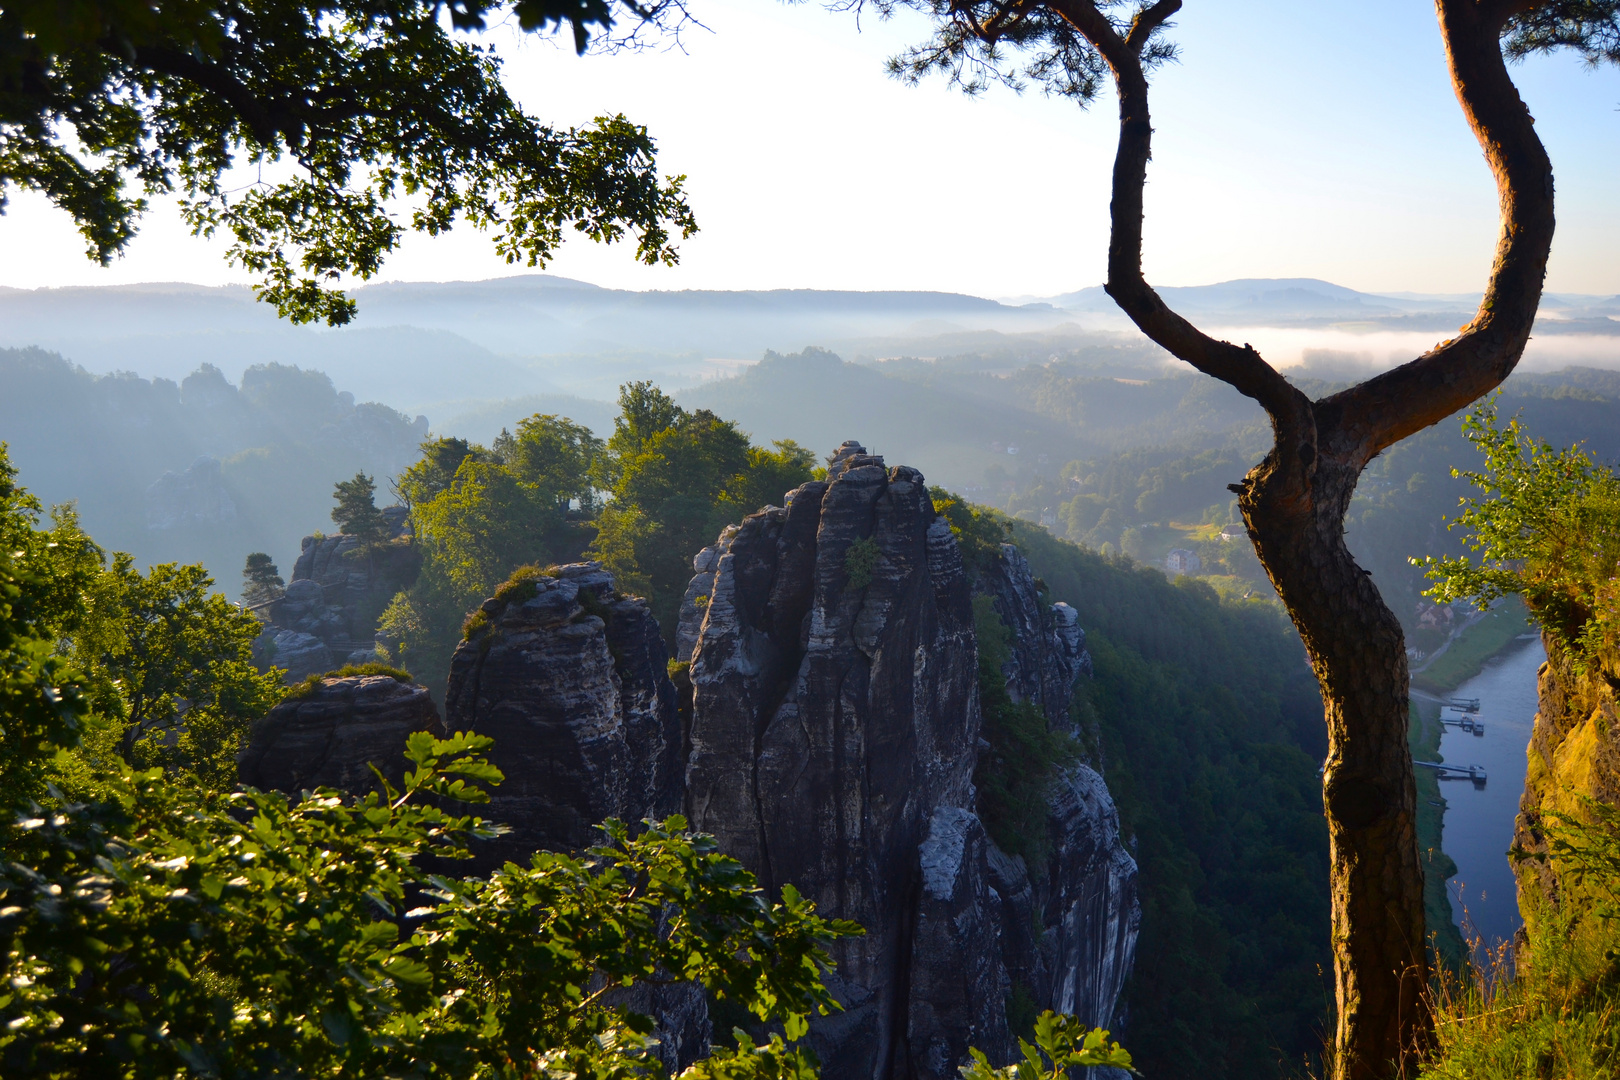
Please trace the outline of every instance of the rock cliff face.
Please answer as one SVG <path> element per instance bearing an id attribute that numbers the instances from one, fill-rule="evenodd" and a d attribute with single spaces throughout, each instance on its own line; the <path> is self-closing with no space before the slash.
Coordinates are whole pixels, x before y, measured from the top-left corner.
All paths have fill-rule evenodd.
<path id="1" fill-rule="evenodd" d="M 236 505 L 222 481 L 220 462 L 215 457 L 198 457 L 184 472 L 167 471 L 146 490 L 146 516 L 148 530 L 167 530 L 219 524 L 234 521 L 237 515 Z"/>
<path id="2" fill-rule="evenodd" d="M 1002 669 L 1010 696 L 1015 700 L 1037 703 L 1052 725 L 1066 728 L 1071 724 L 1068 715 L 1078 678 L 1092 674 L 1092 664 L 1077 613 L 1068 603 L 1044 604 L 1026 558 L 1013 544 L 1003 543 L 998 561 L 978 574 L 974 589 L 991 597 L 998 615 L 1012 633 L 1011 649 Z"/>
<path id="3" fill-rule="evenodd" d="M 1547 812 L 1557 812 L 1583 819 L 1588 818 L 1581 796 L 1612 805 L 1620 801 L 1620 673 L 1596 668 L 1578 674 L 1555 641 L 1543 635 L 1548 657 L 1538 675 L 1538 706 L 1528 750 L 1527 775 L 1515 832 L 1515 845 L 1535 853 L 1546 850 L 1541 826 Z M 1580 895 L 1574 883 L 1562 881 L 1549 864 L 1538 859 L 1519 864 L 1519 907 L 1528 924 L 1534 921 L 1538 906 L 1527 893 L 1556 907 L 1564 906 L 1569 894 Z"/>
<path id="4" fill-rule="evenodd" d="M 972 588 L 947 521 L 936 516 L 920 473 L 884 463 L 848 442 L 836 454 L 827 480 L 791 492 L 786 507 L 753 515 L 697 557 L 677 640 L 690 652 L 693 699 L 686 796 L 689 818 L 757 873 L 769 892 L 791 882 L 825 913 L 862 922 L 868 935 L 840 945 L 831 986 L 846 1012 L 813 1024 L 811 1036 L 830 1076 L 953 1078 L 971 1045 L 1005 1061 L 1014 1049 L 1005 1004 L 1016 985 L 1043 1007 L 1060 1007 L 1109 1023 L 1131 961 L 1139 918 L 1133 862 L 1119 845 L 1117 816 L 1100 777 L 1079 765 L 1057 787 L 1051 804 L 1052 862 L 1035 874 L 994 847 L 977 816 L 971 779 L 980 736 Z M 1042 606 L 1023 556 L 1009 546 L 979 581 L 1015 637 L 1004 671 L 1014 697 L 1039 703 L 1054 724 L 1066 725 L 1075 679 L 1090 667 L 1078 621 L 1066 605 Z"/>
<path id="5" fill-rule="evenodd" d="M 617 593 L 613 579 L 596 562 L 563 566 L 512 584 L 482 606 L 474 628 L 452 657 L 446 701 L 446 726 L 451 730 L 471 730 L 495 738 L 491 760 L 506 774 L 486 814 L 513 827 L 511 833 L 493 844 L 492 858 L 524 861 L 535 849 L 576 850 L 596 842 L 595 824 L 610 816 L 632 823 L 677 812 L 681 805 L 683 740 L 674 687 L 666 674 L 667 651 L 644 601 Z"/>
<path id="6" fill-rule="evenodd" d="M 826 915 L 860 921 L 867 936 L 839 943 L 829 986 L 846 1011 L 812 1023 L 811 1039 L 829 1077 L 887 1080 L 953 1080 L 971 1045 L 1005 1063 L 1015 1050 L 1008 1000 L 1074 1012 L 1092 1023 L 1112 1024 L 1139 926 L 1134 864 L 1118 840 L 1118 819 L 1102 778 L 1082 764 L 1062 776 L 1050 796 L 1050 860 L 1033 870 L 996 847 L 977 813 L 973 775 L 982 739 L 973 590 L 988 593 L 1014 637 L 1003 673 L 1015 697 L 1038 703 L 1053 725 L 1067 725 L 1075 685 L 1091 663 L 1073 609 L 1043 603 L 1024 557 L 1009 545 L 992 567 L 969 574 L 947 521 L 936 514 L 920 473 L 894 468 L 850 442 L 835 455 L 827 480 L 809 483 L 724 533 L 696 558 L 676 637 L 690 696 L 684 708 L 666 672 L 665 646 L 643 600 L 622 596 L 597 563 L 558 567 L 511 582 L 482 607 L 452 661 L 445 727 L 493 735 L 494 759 L 506 775 L 488 815 L 514 827 L 493 856 L 523 860 L 535 848 L 578 849 L 593 841 L 592 825 L 609 815 L 628 821 L 680 811 L 757 874 L 769 895 L 792 883 Z M 679 995 L 646 1003 L 684 1062 L 708 1030 L 700 999 Z"/>
<path id="7" fill-rule="evenodd" d="M 238 757 L 239 778 L 246 785 L 295 793 L 308 788 L 327 786 L 354 792 L 370 790 L 376 781 L 369 767 L 374 764 L 396 785 L 406 765 L 403 753 L 406 740 L 412 732 L 429 731 L 442 737 L 444 730 L 427 688 L 381 675 L 324 679 L 308 692 L 282 702 L 252 726 L 247 747 Z"/>
<path id="8" fill-rule="evenodd" d="M 791 882 L 826 913 L 859 921 L 867 936 L 837 948 L 838 969 L 829 985 L 846 1012 L 819 1025 L 814 1037 L 829 1075 L 882 1075 L 911 1066 L 909 1019 L 921 873 L 917 855 L 938 810 L 972 811 L 971 779 L 978 733 L 975 648 L 969 587 L 948 523 L 936 518 L 921 475 L 846 446 L 830 470 L 830 482 L 807 484 L 793 493 L 786 507 L 751 516 L 717 550 L 713 584 L 690 670 L 695 693 L 686 791 L 690 819 L 757 873 L 769 893 Z"/>
<path id="9" fill-rule="evenodd" d="M 420 556 L 409 540 L 404 507 L 389 507 L 381 511 L 394 532 L 390 542 L 367 550 L 355 535 L 306 536 L 284 595 L 259 609 L 269 624 L 255 646 L 255 661 L 262 671 L 273 665 L 288 668 L 287 682 L 294 683 L 311 673 L 324 672 L 344 664 L 376 661 L 374 635 L 378 617 L 396 593 L 412 584 L 420 567 Z"/>

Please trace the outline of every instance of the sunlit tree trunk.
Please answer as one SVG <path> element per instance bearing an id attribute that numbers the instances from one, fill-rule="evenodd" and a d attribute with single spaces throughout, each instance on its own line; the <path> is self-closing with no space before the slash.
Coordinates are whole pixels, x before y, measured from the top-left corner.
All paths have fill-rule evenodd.
<path id="1" fill-rule="evenodd" d="M 1213 339 L 1170 310 L 1141 275 L 1143 195 L 1152 134 L 1142 50 L 1181 0 L 1163 0 L 1141 10 L 1123 34 L 1091 1 L 1047 0 L 1049 6 L 1096 47 L 1110 67 L 1119 97 L 1120 130 L 1113 177 L 1108 292 L 1146 335 L 1192 367 L 1225 381 L 1264 406 L 1272 423 L 1274 447 L 1235 489 L 1254 547 L 1306 645 L 1324 697 L 1330 749 L 1324 773 L 1324 806 L 1331 838 L 1333 938 L 1338 1015 L 1333 1073 L 1338 1080 L 1376 1080 L 1411 1073 L 1432 1042 L 1422 878 L 1415 833 L 1415 792 L 1408 743 L 1408 673 L 1401 627 L 1344 543 L 1344 517 L 1361 471 L 1381 450 L 1459 410 L 1503 382 L 1521 357 L 1538 307 L 1553 231 L 1552 168 L 1504 63 L 1499 37 L 1514 4 L 1489 0 L 1438 0 L 1437 7 L 1455 91 L 1496 178 L 1503 228 L 1486 294 L 1475 319 L 1456 336 L 1415 360 L 1319 402 L 1307 399 L 1251 348 Z"/>

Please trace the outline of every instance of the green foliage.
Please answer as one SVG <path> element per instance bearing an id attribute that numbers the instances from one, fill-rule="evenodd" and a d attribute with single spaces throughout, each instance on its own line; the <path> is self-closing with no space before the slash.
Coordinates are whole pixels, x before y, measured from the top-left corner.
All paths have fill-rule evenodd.
<path id="1" fill-rule="evenodd" d="M 789 440 L 775 443 L 770 450 L 752 446 L 738 427 L 706 410 L 687 412 L 650 382 L 635 382 L 620 388 L 621 414 L 596 469 L 596 482 L 613 496 L 596 520 L 598 535 L 588 552 L 614 574 L 620 590 L 646 597 L 667 637 L 672 637 L 684 589 L 691 577 L 691 557 L 714 540 L 722 528 L 772 502 L 780 502 L 783 492 L 810 480 L 815 460 L 813 454 Z"/>
<path id="2" fill-rule="evenodd" d="M 934 485 L 929 491 L 936 513 L 946 518 L 957 541 L 965 564 L 975 573 L 994 564 L 1000 557 L 1000 545 L 1009 539 L 1007 520 L 1003 515 L 971 504 L 940 487 Z"/>
<path id="3" fill-rule="evenodd" d="M 972 1063 L 960 1069 L 964 1080 L 1068 1080 L 1071 1068 L 1108 1067 L 1132 1070 L 1132 1056 L 1109 1038 L 1109 1031 L 1100 1028 L 1089 1029 L 1074 1017 L 1052 1013 L 1048 1009 L 1037 1018 L 1034 1025 L 1035 1045 L 1020 1038 L 1021 1060 L 999 1069 L 991 1066 L 986 1056 L 977 1049 L 972 1050 Z"/>
<path id="4" fill-rule="evenodd" d="M 638 259 L 649 264 L 676 262 L 671 232 L 689 236 L 697 229 L 677 179 L 660 181 L 647 131 L 618 115 L 560 131 L 525 113 L 505 91 L 494 51 L 457 37 L 502 9 L 483 0 L 443 6 L 415 0 L 310 5 L 279 0 L 226 4 L 203 1 L 157 5 L 111 0 L 73 5 L 27 0 L 6 5 L 0 21 L 0 194 L 12 185 L 41 192 L 76 221 L 91 257 L 105 264 L 127 247 L 148 197 L 180 192 L 182 214 L 194 232 L 229 237 L 228 259 L 257 277 L 256 293 L 296 321 L 349 322 L 356 305 L 329 284 L 344 275 L 370 279 L 409 229 L 438 236 L 459 221 L 497 234 L 496 249 L 509 262 L 544 265 L 569 231 L 609 243 L 635 233 Z M 580 50 L 594 28 L 606 34 L 620 5 L 610 0 L 571 5 L 552 0 L 521 0 L 513 6 L 524 30 L 548 30 L 569 22 Z M 679 24 L 680 5 L 624 5 L 633 26 Z M 243 189 L 229 172 L 242 167 L 262 180 Z M 396 200 L 405 203 L 409 226 L 393 215 Z"/>
<path id="5" fill-rule="evenodd" d="M 412 511 L 414 538 L 423 561 L 415 585 L 395 598 L 379 619 L 382 636 L 399 643 L 399 657 L 425 684 L 440 684 L 447 676 L 450 656 L 465 634 L 479 604 L 518 568 L 566 562 L 576 557 L 591 533 L 585 519 L 596 504 L 589 476 L 601 453 L 601 445 L 585 429 L 567 419 L 538 414 L 519 423 L 516 435 L 502 434 L 498 454 L 453 438 L 424 441 L 421 458 L 402 474 L 395 488 Z"/>
<path id="6" fill-rule="evenodd" d="M 861 537 L 852 542 L 846 551 L 845 560 L 848 587 L 853 590 L 865 589 L 870 583 L 873 571 L 881 558 L 881 553 L 876 541 L 870 537 Z"/>
<path id="7" fill-rule="evenodd" d="M 1052 595 L 1076 608 L 1094 663 L 1094 678 L 1080 682 L 1077 708 L 1083 729 L 1100 740 L 1100 763 L 1139 866 L 1143 918 L 1134 971 L 1125 993 L 1137 1066 L 1147 1075 L 1229 1078 L 1273 1076 L 1278 1057 L 1295 1062 L 1318 1052 L 1332 1002 L 1329 914 L 1328 843 L 1316 770 L 1327 743 L 1320 699 L 1297 635 L 1274 607 L 1253 601 L 1223 600 L 1202 581 L 1178 580 L 1056 540 L 1040 528 L 1013 522 L 1014 539 Z"/>
<path id="8" fill-rule="evenodd" d="M 992 597 L 980 594 L 973 597 L 976 636 L 979 644 L 978 686 L 984 737 L 991 747 L 979 757 L 974 776 L 979 814 L 992 838 L 1003 851 L 1024 857 L 1032 875 L 1039 879 L 1045 875 L 1051 844 L 1048 822 L 1050 786 L 1059 773 L 1080 759 L 1080 745 L 1070 733 L 1051 729 L 1043 712 L 1030 702 L 1014 702 L 1008 693 L 1003 667 L 1010 654 L 1012 634 L 997 614 Z"/>
<path id="9" fill-rule="evenodd" d="M 1528 939 L 1510 952 L 1505 947 L 1461 978 L 1444 979 L 1437 994 L 1437 1049 L 1420 1073 L 1420 1080 L 1520 1080 L 1525 1077 L 1556 1077 L 1562 1080 L 1610 1080 L 1620 1064 L 1620 927 L 1551 910 L 1530 891 L 1520 894 L 1527 908 Z M 1614 844 L 1612 818 L 1601 841 Z"/>
<path id="10" fill-rule="evenodd" d="M 484 452 L 464 439 L 449 437 L 439 437 L 421 443 L 419 459 L 402 472 L 392 483 L 392 490 L 401 503 L 410 508 L 430 501 L 450 486 L 463 462 L 469 457 L 483 456 Z"/>
<path id="11" fill-rule="evenodd" d="M 387 538 L 386 522 L 374 501 L 375 486 L 372 478 L 357 472 L 351 480 L 337 482 L 334 487 L 334 498 L 336 505 L 331 512 L 331 519 L 343 533 L 357 537 L 363 545 L 376 544 Z"/>
<path id="12" fill-rule="evenodd" d="M 255 552 L 247 555 L 242 576 L 244 581 L 242 595 L 244 604 L 251 606 L 259 605 L 275 599 L 281 595 L 285 583 L 279 575 L 278 568 L 267 553 Z"/>
<path id="13" fill-rule="evenodd" d="M 1587 819 L 1552 811 L 1543 814 L 1538 827 L 1545 840 L 1545 856 L 1534 856 L 1517 846 L 1509 854 L 1516 861 L 1543 857 L 1557 868 L 1560 884 L 1581 893 L 1595 915 L 1604 920 L 1620 922 L 1620 808 L 1581 795 L 1580 805 Z"/>
<path id="14" fill-rule="evenodd" d="M 89 702 L 98 714 L 117 723 L 119 754 L 135 768 L 159 766 L 189 772 L 206 783 L 229 785 L 249 725 L 282 698 L 279 669 L 261 674 L 252 664 L 252 644 L 264 628 L 256 618 L 210 590 L 214 584 L 201 566 L 157 565 L 142 576 L 126 553 L 116 553 L 110 565 L 90 583 L 83 617 L 66 637 L 73 662 L 85 675 Z"/>
<path id="15" fill-rule="evenodd" d="M 307 696 L 320 687 L 324 680 L 354 677 L 387 676 L 403 683 L 414 682 L 413 677 L 406 671 L 380 663 L 368 663 L 357 665 L 346 665 L 325 673 L 312 674 L 290 688 L 285 693 L 283 700 L 299 699 Z"/>
<path id="16" fill-rule="evenodd" d="M 1442 602 L 1468 598 L 1483 608 L 1503 596 L 1522 596 L 1532 618 L 1581 672 L 1590 667 L 1620 668 L 1620 478 L 1577 447 L 1561 451 L 1531 436 L 1517 417 L 1500 426 L 1494 399 L 1476 407 L 1463 423 L 1464 433 L 1485 457 L 1485 472 L 1454 470 L 1487 496 L 1464 501 L 1462 512 L 1447 527 L 1465 529 L 1465 546 L 1475 555 L 1418 559 L 1436 585 L 1426 594 Z"/>
<path id="17" fill-rule="evenodd" d="M 585 427 L 562 417 L 538 414 L 518 422 L 516 437 L 503 430 L 492 446 L 493 453 L 519 481 L 534 490 L 537 498 L 550 500 L 560 513 L 566 513 L 572 505 L 588 515 L 593 510 L 596 494 L 590 479 L 594 468 L 604 452 L 604 444 Z"/>
<path id="18" fill-rule="evenodd" d="M 524 868 L 510 863 L 489 879 L 453 880 L 430 873 L 423 857 L 453 858 L 494 828 L 449 806 L 482 802 L 501 775 L 482 756 L 491 740 L 465 734 L 440 741 L 418 732 L 405 749 L 413 766 L 401 785 L 356 800 L 325 790 L 290 806 L 285 796 L 248 791 L 222 798 L 165 783 L 155 772 L 115 779 L 116 806 L 56 805 L 5 827 L 6 868 L 0 871 L 0 942 L 8 979 L 0 997 L 0 1054 L 7 1076 L 339 1075 L 516 1076 L 546 1068 L 602 1078 L 659 1075 L 651 1041 L 652 1021 L 603 995 L 639 980 L 692 979 L 802 1036 L 805 1014 L 837 1008 L 821 984 L 827 942 L 858 928 L 821 918 L 789 889 L 777 905 L 765 902 L 750 875 L 677 817 L 630 840 L 622 824 L 608 822 L 606 842 L 583 859 L 540 853 Z M 767 1053 L 792 1058 L 797 1049 L 778 1044 Z"/>

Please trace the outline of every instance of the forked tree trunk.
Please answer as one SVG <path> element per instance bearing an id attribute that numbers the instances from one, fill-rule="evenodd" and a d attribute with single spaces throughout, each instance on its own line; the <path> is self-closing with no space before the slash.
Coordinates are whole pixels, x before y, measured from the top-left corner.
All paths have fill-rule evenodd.
<path id="1" fill-rule="evenodd" d="M 1504 63 L 1499 40 L 1506 18 L 1531 0 L 1436 0 L 1454 89 L 1496 179 L 1503 227 L 1486 295 L 1470 326 L 1420 358 L 1321 401 L 1307 399 L 1251 348 L 1210 338 L 1171 310 L 1141 275 L 1143 191 L 1153 135 L 1142 52 L 1182 0 L 1161 0 L 1139 11 L 1128 28 L 1116 27 L 1091 0 L 1043 0 L 1096 48 L 1110 66 L 1119 98 L 1119 141 L 1113 175 L 1108 292 L 1145 335 L 1188 364 L 1235 387 L 1267 409 L 1274 432 L 1274 448 L 1236 489 L 1254 547 L 1305 642 L 1324 697 L 1330 749 L 1323 780 L 1332 859 L 1332 927 L 1338 1012 L 1334 1068 L 1335 1080 L 1376 1080 L 1411 1075 L 1432 1041 L 1421 868 L 1415 834 L 1415 791 L 1407 740 L 1408 676 L 1401 627 L 1344 543 L 1343 519 L 1361 471 L 1381 450 L 1465 407 L 1501 383 L 1522 356 L 1538 305 L 1554 226 L 1551 166 Z"/>

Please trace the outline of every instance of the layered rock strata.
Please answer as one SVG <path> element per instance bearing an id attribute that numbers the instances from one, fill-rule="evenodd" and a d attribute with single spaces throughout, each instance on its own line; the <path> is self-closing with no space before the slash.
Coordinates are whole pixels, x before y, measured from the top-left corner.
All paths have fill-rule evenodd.
<path id="1" fill-rule="evenodd" d="M 354 535 L 306 536 L 284 594 L 256 609 L 268 625 L 255 644 L 254 661 L 263 671 L 272 666 L 287 668 L 287 682 L 296 683 L 310 673 L 320 673 L 344 665 L 377 661 L 375 634 L 377 619 L 392 598 L 415 581 L 421 559 L 410 539 L 406 509 L 395 506 L 381 511 L 392 536 L 384 543 L 367 545 Z"/>
<path id="2" fill-rule="evenodd" d="M 292 793 L 323 786 L 354 792 L 368 791 L 376 785 L 372 765 L 396 785 L 405 770 L 404 746 L 410 734 L 424 730 L 442 737 L 444 730 L 428 689 L 417 684 L 399 681 L 387 674 L 324 679 L 300 695 L 284 700 L 251 727 L 247 748 L 238 757 L 239 778 L 247 786 Z"/>
<path id="3" fill-rule="evenodd" d="M 495 743 L 490 758 L 505 774 L 486 815 L 511 827 L 511 832 L 493 845 L 492 858 L 524 861 L 535 849 L 580 850 L 601 838 L 594 826 L 609 816 L 632 823 L 676 813 L 681 807 L 683 740 L 674 687 L 666 672 L 668 652 L 644 600 L 618 594 L 612 577 L 595 562 L 558 567 L 511 584 L 483 604 L 468 635 L 452 657 L 446 700 L 446 727 L 493 736 Z"/>
<path id="4" fill-rule="evenodd" d="M 1066 1008 L 1101 1024 L 1112 1020 L 1139 926 L 1134 863 L 1119 844 L 1117 816 L 1100 776 L 1078 765 L 1056 784 L 1051 807 L 1052 859 L 1035 874 L 996 848 L 977 816 L 971 779 L 980 739 L 972 591 L 989 592 L 1015 640 L 1003 673 L 1015 698 L 1038 702 L 1053 724 L 1066 725 L 1075 682 L 1091 663 L 1074 613 L 1067 605 L 1043 605 L 1023 555 L 1007 545 L 998 564 L 970 580 L 947 522 L 936 516 L 919 472 L 894 468 L 849 442 L 833 456 L 828 480 L 797 488 L 785 505 L 751 516 L 698 556 L 681 623 L 681 645 L 690 641 L 693 699 L 686 796 L 689 818 L 757 873 L 769 892 L 791 882 L 826 914 L 862 922 L 867 936 L 839 944 L 831 987 L 846 1011 L 813 1024 L 811 1036 L 830 1076 L 953 1078 L 972 1045 L 1005 1062 L 1014 1050 L 1005 1005 L 1016 988 L 1041 1007 Z"/>

